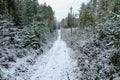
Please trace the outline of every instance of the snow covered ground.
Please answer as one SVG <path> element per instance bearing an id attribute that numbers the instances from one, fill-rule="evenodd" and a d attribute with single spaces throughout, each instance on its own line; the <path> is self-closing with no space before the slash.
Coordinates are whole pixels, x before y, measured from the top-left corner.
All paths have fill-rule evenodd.
<path id="1" fill-rule="evenodd" d="M 70 80 L 74 80 L 74 75 L 72 71 L 73 65 L 73 63 L 70 57 L 70 55 L 72 51 L 73 50 L 71 50 L 67 47 L 65 42 L 62 40 L 61 39 L 61 32 L 59 29 L 58 34 L 59 32 L 58 37 L 58 38 L 51 49 L 46 53 L 47 54 L 43 56 L 43 59 L 39 58 L 36 63 L 35 68 L 38 69 L 34 71 L 32 76 L 31 76 L 30 80 L 69 80 L 70 77 Z"/>
<path id="2" fill-rule="evenodd" d="M 17 62 L 13 62 L 9 63 L 10 65 L 10 67 L 9 68 L 5 68 L 1 66 L 0 65 L 0 70 L 4 73 L 0 73 L 3 77 L 2 76 L 2 80 L 77 80 L 75 79 L 75 75 L 76 75 L 74 71 L 76 70 L 77 61 L 76 60 L 72 58 L 73 53 L 74 53 L 71 49 L 67 47 L 65 42 L 61 39 L 61 32 L 62 31 L 58 30 L 58 36 L 57 40 L 53 43 L 53 47 L 50 49 L 49 50 L 45 48 L 46 51 L 42 54 L 37 57 L 36 58 L 36 53 L 39 53 L 39 51 L 30 51 L 31 54 L 28 56 L 21 58 L 19 58 L 15 61 Z"/>
<path id="3" fill-rule="evenodd" d="M 76 75 L 74 71 L 76 70 L 77 61 L 76 61 L 72 58 L 73 52 L 70 48 L 67 47 L 65 42 L 61 39 L 61 32 L 59 29 L 58 33 L 58 37 L 57 40 L 53 43 L 53 47 L 49 50 L 45 52 L 37 57 L 36 58 L 36 53 L 40 52 L 38 51 L 34 52 L 28 56 L 27 56 L 23 58 L 17 59 L 16 62 L 12 62 L 9 64 L 11 64 L 9 68 L 8 69 L 6 68 L 2 68 L 4 67 L 0 66 L 0 70 L 4 73 L 1 73 L 3 77 L 2 80 L 77 80 L 75 79 L 75 75 Z M 32 52 L 31 50 L 30 52 Z"/>

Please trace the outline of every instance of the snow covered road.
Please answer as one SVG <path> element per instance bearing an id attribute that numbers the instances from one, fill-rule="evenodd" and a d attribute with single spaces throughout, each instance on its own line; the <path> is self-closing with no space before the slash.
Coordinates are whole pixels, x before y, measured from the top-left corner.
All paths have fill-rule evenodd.
<path id="1" fill-rule="evenodd" d="M 35 64 L 35 68 L 37 68 L 33 73 L 33 75 L 31 75 L 31 80 L 69 80 L 69 78 L 71 78 L 70 80 L 73 80 L 71 75 L 72 75 L 70 71 L 72 67 L 71 64 L 72 66 L 71 61 L 71 59 L 69 55 L 71 52 L 70 48 L 67 47 L 65 42 L 62 40 L 61 39 L 61 32 L 59 29 L 58 33 L 58 37 L 52 48 L 46 53 L 47 54 L 43 56 L 43 59 L 39 58 L 37 61 L 36 66 Z"/>

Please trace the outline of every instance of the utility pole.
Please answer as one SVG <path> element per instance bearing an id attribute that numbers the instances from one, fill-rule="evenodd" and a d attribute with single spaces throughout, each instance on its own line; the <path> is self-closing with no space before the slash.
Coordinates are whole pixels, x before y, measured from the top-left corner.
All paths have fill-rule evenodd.
<path id="1" fill-rule="evenodd" d="M 70 19 L 71 23 L 71 37 L 72 35 L 72 25 L 73 27 L 72 22 L 72 8 L 73 10 L 72 6 L 70 9 L 71 17 L 71 21 Z"/>

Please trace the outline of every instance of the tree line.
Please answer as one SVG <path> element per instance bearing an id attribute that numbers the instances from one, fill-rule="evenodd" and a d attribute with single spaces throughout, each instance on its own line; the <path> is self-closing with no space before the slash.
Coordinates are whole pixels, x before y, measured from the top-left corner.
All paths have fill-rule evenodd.
<path id="1" fill-rule="evenodd" d="M 111 80 L 120 79 L 119 73 L 120 71 L 120 0 L 90 0 L 87 4 L 83 3 L 80 9 L 79 16 L 80 17 L 75 19 L 77 19 L 77 28 L 73 32 L 68 29 L 62 30 L 63 40 L 65 40 L 68 46 L 69 46 L 75 50 L 75 53 L 80 57 L 77 57 L 78 67 L 78 72 L 76 73 L 81 73 L 77 75 L 77 79 L 80 80 L 85 80 L 83 79 L 90 80 L 101 80 L 99 79 L 106 80 L 106 79 Z M 61 22 L 63 28 L 65 24 L 66 26 L 67 24 L 67 28 L 71 28 L 68 23 L 71 21 L 71 17 L 75 16 L 69 13 L 67 18 L 69 18 L 69 20 L 63 19 Z M 72 32 L 72 36 L 71 37 L 70 32 Z M 87 63 L 85 62 L 88 61 Z M 71 22 L 70 24 L 72 24 Z"/>
<path id="2" fill-rule="evenodd" d="M 24 48 L 31 45 L 32 47 L 34 44 L 39 47 L 38 48 L 44 43 L 48 42 L 51 36 L 55 32 L 56 26 L 56 20 L 54 14 L 55 13 L 51 6 L 47 5 L 46 3 L 42 4 L 39 4 L 38 0 L 0 0 L 0 15 L 1 21 L 0 20 L 1 26 L 0 28 L 1 38 L 0 38 L 2 42 L 1 43 L 2 46 L 5 46 L 5 44 L 9 43 L 14 45 L 19 43 L 15 40 L 18 40 L 16 39 L 17 37 L 21 39 L 19 40 L 22 40 L 20 45 Z M 1 37 L 9 37 L 10 39 L 5 42 L 6 41 L 1 39 L 4 39 Z M 9 21 L 9 25 L 8 23 Z"/>
<path id="3" fill-rule="evenodd" d="M 49 25 L 51 25 L 53 23 L 54 19 L 54 12 L 51 7 L 46 5 L 46 3 L 42 5 L 42 4 L 40 5 L 37 0 L 1 0 L 0 3 L 0 14 L 7 15 L 9 15 L 13 17 L 13 22 L 14 20 L 15 25 L 27 25 L 34 21 L 42 21 L 43 19 L 43 18 L 47 20 L 48 20 Z"/>
<path id="4" fill-rule="evenodd" d="M 90 0 L 86 5 L 84 2 L 80 8 L 79 13 L 79 18 L 78 18 L 72 13 L 68 13 L 68 16 L 65 18 L 61 20 L 61 25 L 64 27 L 68 27 L 68 28 L 72 26 L 72 27 L 76 26 L 74 27 L 78 26 L 82 28 L 90 26 L 93 26 L 94 27 L 101 23 L 102 23 L 103 20 L 107 20 L 111 18 L 112 18 L 112 17 L 114 13 L 118 15 L 120 12 L 119 13 L 120 8 L 119 7 L 120 1 L 116 0 Z M 108 19 L 105 19 L 106 18 Z"/>
<path id="5" fill-rule="evenodd" d="M 80 10 L 79 19 L 79 23 L 81 27 L 89 26 L 93 26 L 94 27 L 106 20 L 110 20 L 114 15 L 111 13 L 114 13 L 118 15 L 120 12 L 119 13 L 120 8 L 119 3 L 120 5 L 120 1 L 116 0 L 90 0 L 90 2 L 86 5 L 83 3 Z"/>

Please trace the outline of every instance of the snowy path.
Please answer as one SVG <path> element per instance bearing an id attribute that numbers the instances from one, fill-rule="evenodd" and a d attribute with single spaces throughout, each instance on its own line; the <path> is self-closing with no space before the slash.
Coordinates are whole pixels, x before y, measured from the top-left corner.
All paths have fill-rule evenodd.
<path id="1" fill-rule="evenodd" d="M 40 58 L 36 61 L 38 61 L 34 67 L 38 69 L 37 70 L 36 69 L 31 77 L 31 80 L 69 80 L 67 74 L 68 73 L 70 78 L 72 79 L 70 80 L 73 80 L 71 75 L 73 74 L 70 73 L 71 67 L 71 60 L 69 55 L 71 52 L 71 50 L 67 47 L 65 42 L 61 40 L 61 33 L 59 29 L 58 34 L 58 38 L 51 49 L 50 48 L 50 52 L 49 50 L 46 55 L 43 56 L 43 59 Z"/>

